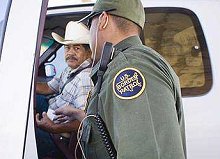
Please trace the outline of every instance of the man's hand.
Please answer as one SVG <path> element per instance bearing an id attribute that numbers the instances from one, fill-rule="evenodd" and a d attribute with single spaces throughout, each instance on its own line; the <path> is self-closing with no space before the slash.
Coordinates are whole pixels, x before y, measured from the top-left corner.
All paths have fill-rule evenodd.
<path id="1" fill-rule="evenodd" d="M 53 128 L 55 124 L 54 122 L 49 119 L 46 112 L 44 112 L 42 113 L 42 117 L 40 120 L 40 116 L 38 112 L 36 115 L 36 123 L 38 127 L 46 131 L 53 133 Z"/>
<path id="2" fill-rule="evenodd" d="M 55 114 L 59 116 L 54 120 L 63 121 L 68 120 L 72 121 L 75 120 L 82 121 L 85 116 L 86 116 L 84 111 L 76 108 L 71 107 L 70 105 L 66 105 L 66 106 L 59 108 L 56 110 L 55 109 Z"/>

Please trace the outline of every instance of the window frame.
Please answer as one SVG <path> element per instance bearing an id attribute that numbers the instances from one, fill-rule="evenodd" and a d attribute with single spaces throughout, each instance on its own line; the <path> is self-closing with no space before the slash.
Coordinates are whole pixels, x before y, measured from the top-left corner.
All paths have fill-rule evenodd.
<path id="1" fill-rule="evenodd" d="M 34 116 L 32 115 L 34 115 L 33 111 L 34 109 L 31 104 L 36 102 L 34 97 L 33 90 L 36 90 L 36 87 L 34 79 L 36 79 L 37 75 L 35 72 L 38 70 L 39 61 L 41 45 L 42 40 L 43 36 L 43 32 L 46 18 L 47 9 L 49 0 L 43 0 L 41 5 L 41 9 L 40 13 L 37 37 L 36 41 L 35 54 L 34 63 L 32 72 L 32 76 L 30 92 L 28 108 L 26 121 L 26 125 L 24 139 L 23 150 L 22 159 L 26 158 L 27 151 L 29 151 L 29 148 L 26 147 L 28 142 L 28 139 L 29 141 L 31 137 L 28 138 L 28 132 L 31 131 L 29 127 L 31 127 L 30 125 L 32 124 Z M 34 136 L 35 138 L 35 134 L 34 132 Z"/>
<path id="2" fill-rule="evenodd" d="M 195 30 L 202 54 L 202 57 L 204 68 L 205 83 L 203 86 L 199 87 L 185 88 L 181 88 L 182 96 L 185 97 L 191 97 L 204 95 L 208 93 L 211 89 L 213 84 L 213 79 L 211 63 L 209 53 L 208 48 L 202 27 L 200 23 L 199 19 L 196 14 L 192 11 L 188 9 L 184 8 L 176 7 L 148 7 L 150 8 L 145 8 L 145 15 L 147 15 L 149 13 L 177 13 L 187 15 L 191 20 L 195 29 Z M 141 36 L 142 38 L 140 39 L 143 39 L 145 38 L 143 32 Z M 144 45 L 145 43 L 145 41 L 143 40 Z"/>

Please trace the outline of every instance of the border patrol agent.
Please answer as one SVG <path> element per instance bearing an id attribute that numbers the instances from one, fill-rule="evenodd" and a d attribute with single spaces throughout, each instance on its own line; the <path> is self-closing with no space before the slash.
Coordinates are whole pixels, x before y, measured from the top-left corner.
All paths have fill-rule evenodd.
<path id="1" fill-rule="evenodd" d="M 99 78 L 99 66 L 101 66 L 100 60 L 93 69 L 92 77 L 95 84 L 95 87 L 88 102 L 86 116 L 83 121 L 82 139 L 83 152 L 87 159 L 103 159 L 107 158 L 130 159 L 185 159 L 186 155 L 184 125 L 183 107 L 181 99 L 181 93 L 179 84 L 179 80 L 172 68 L 157 52 L 150 48 L 143 45 L 138 35 L 144 26 L 145 20 L 144 8 L 139 0 L 98 0 L 95 4 L 92 12 L 81 21 L 87 20 L 90 28 L 91 42 L 90 46 L 95 56 L 94 58 L 96 62 L 102 57 L 106 56 L 105 49 L 101 56 L 101 51 L 105 41 L 114 44 L 114 50 L 109 63 L 100 83 Z M 103 129 L 103 125 L 97 122 L 97 114 L 101 117 L 107 132 L 101 133 Z M 112 150 L 117 152 L 111 156 Z"/>

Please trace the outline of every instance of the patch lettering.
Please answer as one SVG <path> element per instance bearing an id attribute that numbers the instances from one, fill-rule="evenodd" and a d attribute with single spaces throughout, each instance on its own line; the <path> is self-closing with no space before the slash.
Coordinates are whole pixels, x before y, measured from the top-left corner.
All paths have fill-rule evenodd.
<path id="1" fill-rule="evenodd" d="M 114 78 L 113 83 L 113 89 L 114 93 L 118 98 L 123 99 L 132 99 L 136 98 L 141 95 L 145 88 L 145 79 L 141 72 L 138 70 L 134 68 L 126 68 L 118 72 Z"/>

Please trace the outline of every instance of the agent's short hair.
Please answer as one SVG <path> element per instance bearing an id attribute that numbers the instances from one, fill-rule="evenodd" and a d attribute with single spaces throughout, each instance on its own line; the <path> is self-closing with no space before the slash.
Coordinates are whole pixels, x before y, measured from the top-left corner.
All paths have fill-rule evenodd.
<path id="1" fill-rule="evenodd" d="M 130 31 L 131 29 L 134 30 L 132 29 L 137 29 L 140 36 L 140 34 L 142 29 L 136 24 L 133 22 L 129 20 L 118 16 L 112 15 L 112 18 L 115 23 L 120 31 L 124 33 L 126 33 Z"/>

